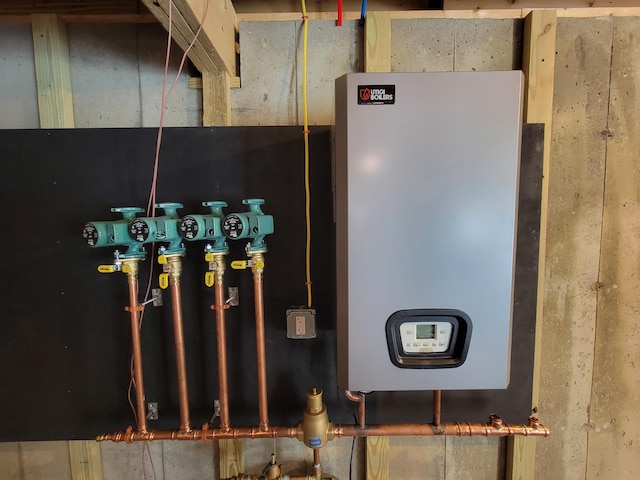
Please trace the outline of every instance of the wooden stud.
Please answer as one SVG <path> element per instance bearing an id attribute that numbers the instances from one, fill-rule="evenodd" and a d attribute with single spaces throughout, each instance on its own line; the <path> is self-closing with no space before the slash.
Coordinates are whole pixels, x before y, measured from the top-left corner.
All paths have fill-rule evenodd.
<path id="1" fill-rule="evenodd" d="M 391 24 L 389 12 L 369 12 L 366 17 L 365 26 L 365 53 L 364 64 L 365 72 L 390 72 L 391 68 Z"/>
<path id="2" fill-rule="evenodd" d="M 557 18 L 555 10 L 534 10 L 525 19 L 523 57 L 523 69 L 525 76 L 524 109 L 524 122 L 529 123 L 545 123 L 540 230 L 536 316 L 536 329 L 532 397 L 532 412 L 537 411 L 540 376 L 540 361 L 542 342 L 542 322 L 547 222 L 547 212 L 549 189 L 549 172 L 551 157 L 551 128 L 553 113 L 553 99 Z M 535 438 L 519 437 L 508 438 L 507 464 L 507 478 L 513 480 L 533 479 L 535 463 Z"/>
<path id="3" fill-rule="evenodd" d="M 368 12 L 365 21 L 365 39 L 364 66 L 365 72 L 391 72 L 391 40 L 390 17 L 389 12 Z M 389 478 L 389 437 L 366 437 L 366 480 L 385 480 Z"/>
<path id="4" fill-rule="evenodd" d="M 41 128 L 70 128 L 74 126 L 73 104 L 72 99 L 68 44 L 67 39 L 66 26 L 58 16 L 53 14 L 34 14 L 32 18 L 32 29 L 34 49 L 34 54 L 40 123 Z"/>
<path id="5" fill-rule="evenodd" d="M 203 91 L 203 126 L 231 126 L 230 82 L 230 78 L 228 72 L 209 72 L 205 71 L 202 75 Z"/>
<path id="6" fill-rule="evenodd" d="M 230 439 L 228 440 L 219 440 L 219 456 L 220 478 L 230 478 L 240 475 L 244 470 L 243 440 L 239 439 Z"/>
<path id="7" fill-rule="evenodd" d="M 366 480 L 387 480 L 390 478 L 389 473 L 389 437 L 381 436 L 372 436 L 367 437 L 366 448 Z"/>
<path id="8" fill-rule="evenodd" d="M 102 480 L 103 476 L 102 471 L 102 466 L 100 444 L 94 441 L 69 441 L 69 448 L 71 475 L 71 480 Z"/>

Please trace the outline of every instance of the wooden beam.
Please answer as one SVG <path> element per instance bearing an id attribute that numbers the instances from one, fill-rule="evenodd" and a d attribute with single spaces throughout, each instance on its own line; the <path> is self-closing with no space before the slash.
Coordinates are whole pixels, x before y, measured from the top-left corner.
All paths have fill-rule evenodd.
<path id="1" fill-rule="evenodd" d="M 365 45 L 364 66 L 365 72 L 390 72 L 391 68 L 391 24 L 389 12 L 369 12 L 366 17 L 365 24 Z"/>
<path id="2" fill-rule="evenodd" d="M 168 0 L 142 0 L 151 12 L 168 31 L 169 19 L 171 13 L 172 36 L 181 48 L 186 49 L 193 39 L 204 17 L 204 24 L 189 54 L 194 64 L 201 72 L 208 71 L 225 71 L 235 77 L 237 60 L 236 43 L 237 20 L 234 8 L 230 0 L 208 0 L 204 3 L 200 0 L 171 0 L 171 12 Z M 203 16 L 207 5 L 206 17 Z"/>
<path id="3" fill-rule="evenodd" d="M 231 439 L 227 440 L 218 440 L 219 450 L 219 456 L 220 478 L 230 478 L 238 476 L 244 471 L 244 463 L 243 440 L 239 439 Z"/>
<path id="4" fill-rule="evenodd" d="M 204 71 L 202 79 L 203 87 L 203 126 L 231 126 L 230 84 L 230 78 L 228 72 L 208 72 Z"/>
<path id="5" fill-rule="evenodd" d="M 389 465 L 389 437 L 377 436 L 366 437 L 366 480 L 389 480 L 390 476 Z"/>
<path id="6" fill-rule="evenodd" d="M 178 44 L 183 51 L 186 51 L 190 43 L 193 39 L 193 34 L 184 20 L 172 7 L 172 21 L 171 32 L 173 40 Z M 167 0 L 143 0 L 151 12 L 167 31 L 169 27 L 168 5 Z M 188 56 L 195 66 L 200 71 L 212 71 L 216 70 L 215 63 L 206 55 L 202 56 L 201 51 L 192 48 L 189 52 Z"/>
<path id="7" fill-rule="evenodd" d="M 94 441 L 86 441 L 69 441 L 69 446 L 71 477 L 72 480 L 103 480 L 100 444 Z"/>
<path id="8" fill-rule="evenodd" d="M 539 389 L 543 323 L 542 318 L 544 294 L 545 264 L 547 229 L 547 212 L 549 189 L 549 173 L 551 157 L 551 147 L 553 107 L 553 96 L 556 48 L 556 32 L 557 18 L 555 10 L 534 10 L 525 19 L 523 57 L 523 69 L 525 76 L 524 109 L 524 122 L 529 123 L 545 123 L 541 209 L 536 316 L 536 327 L 532 397 L 532 412 L 538 412 L 538 395 Z M 512 437 L 508 439 L 507 462 L 507 478 L 511 480 L 530 480 L 534 479 L 535 455 L 535 437 Z"/>
<path id="9" fill-rule="evenodd" d="M 453 10 L 457 9 L 468 10 L 477 10 L 506 9 L 510 8 L 517 9 L 545 9 L 568 8 L 620 7 L 630 7 L 637 6 L 637 0 L 444 0 L 444 10 Z"/>
<path id="10" fill-rule="evenodd" d="M 41 128 L 72 128 L 74 124 L 69 58 L 69 52 L 67 39 L 66 26 L 58 16 L 53 14 L 37 14 L 32 16 L 32 28 L 36 77 L 40 123 Z"/>

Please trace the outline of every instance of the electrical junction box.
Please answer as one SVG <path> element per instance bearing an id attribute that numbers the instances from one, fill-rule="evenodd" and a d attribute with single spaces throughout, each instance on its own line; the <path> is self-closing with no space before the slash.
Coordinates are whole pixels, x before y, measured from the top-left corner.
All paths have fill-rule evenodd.
<path id="1" fill-rule="evenodd" d="M 518 71 L 501 72 L 371 73 L 350 73 L 336 80 L 334 159 L 337 277 L 337 362 L 339 386 L 354 391 L 376 391 L 478 389 L 503 389 L 508 386 L 511 348 L 512 308 L 522 114 L 523 74 Z"/>
<path id="2" fill-rule="evenodd" d="M 316 312 L 315 309 L 305 308 L 291 308 L 286 311 L 287 325 L 287 338 L 294 339 L 309 339 L 316 338 L 315 317 Z"/>

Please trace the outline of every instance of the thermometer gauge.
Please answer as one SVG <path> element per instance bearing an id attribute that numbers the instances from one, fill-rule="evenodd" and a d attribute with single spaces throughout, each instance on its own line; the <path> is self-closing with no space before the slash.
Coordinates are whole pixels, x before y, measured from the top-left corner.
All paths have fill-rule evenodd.
<path id="1" fill-rule="evenodd" d="M 150 231 L 149 226 L 144 220 L 138 219 L 131 223 L 130 230 L 131 235 L 137 242 L 144 242 L 148 239 Z"/>

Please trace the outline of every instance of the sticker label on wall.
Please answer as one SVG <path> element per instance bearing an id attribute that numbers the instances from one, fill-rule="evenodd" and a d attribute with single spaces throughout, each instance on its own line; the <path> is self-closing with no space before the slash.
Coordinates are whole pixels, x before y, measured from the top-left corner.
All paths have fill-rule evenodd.
<path id="1" fill-rule="evenodd" d="M 396 95 L 395 89 L 395 85 L 358 85 L 358 105 L 373 105 L 394 104 Z"/>

